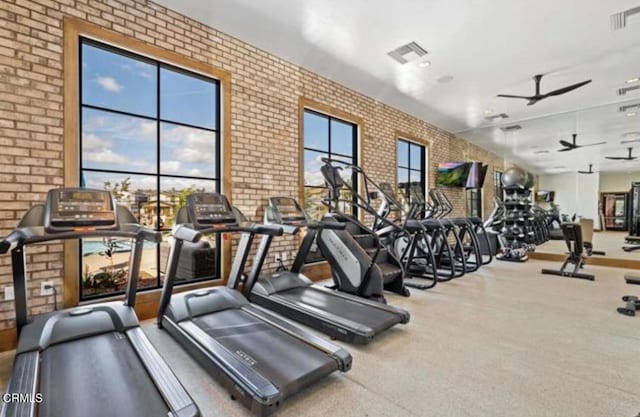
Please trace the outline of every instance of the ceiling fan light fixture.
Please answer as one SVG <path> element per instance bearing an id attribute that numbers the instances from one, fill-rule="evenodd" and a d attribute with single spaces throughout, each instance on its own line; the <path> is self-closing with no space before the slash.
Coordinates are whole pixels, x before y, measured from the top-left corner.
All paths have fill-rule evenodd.
<path id="1" fill-rule="evenodd" d="M 631 78 L 627 80 L 626 81 L 627 84 L 630 84 L 635 83 L 639 81 L 640 81 L 640 77 L 635 77 Z"/>
<path id="2" fill-rule="evenodd" d="M 630 112 L 626 113 L 627 118 L 628 117 L 632 117 L 637 115 L 637 113 L 635 112 Z"/>
<path id="3" fill-rule="evenodd" d="M 429 67 L 431 64 L 431 62 L 427 60 L 423 61 L 421 61 L 418 65 L 419 67 L 424 68 Z"/>

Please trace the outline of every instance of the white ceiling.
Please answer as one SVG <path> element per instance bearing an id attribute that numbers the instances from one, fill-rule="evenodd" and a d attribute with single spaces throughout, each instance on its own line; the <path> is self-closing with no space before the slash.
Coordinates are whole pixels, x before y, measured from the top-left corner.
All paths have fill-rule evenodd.
<path id="1" fill-rule="evenodd" d="M 610 15 L 640 5 L 640 0 L 495 0 L 482 2 L 471 0 L 406 0 L 399 2 L 380 0 L 155 0 L 161 4 L 274 54 L 450 131 L 454 132 L 538 173 L 572 170 L 594 163 L 601 170 L 639 170 L 640 163 L 605 163 L 601 155 L 625 153 L 624 146 L 619 143 L 624 132 L 640 131 L 640 115 L 629 117 L 617 111 L 620 102 L 640 103 L 640 90 L 618 97 L 616 90 L 627 85 L 626 80 L 640 75 L 640 15 L 629 18 L 626 29 L 611 31 Z M 562 96 L 547 99 L 528 107 L 525 100 L 497 98 L 496 94 L 532 95 L 534 91 L 532 75 L 543 73 L 542 93 L 587 79 L 594 80 L 591 84 Z M 414 62 L 402 66 L 386 55 L 388 51 L 414 40 L 428 51 L 429 68 L 420 67 Z M 554 150 L 559 139 L 569 140 L 575 130 L 579 135 L 578 143 L 605 139 L 608 145 L 564 153 L 534 155 L 531 146 Z M 510 115 L 504 122 L 491 123 L 484 120 L 486 110 Z M 517 134 L 505 134 L 493 126 L 521 124 L 524 128 Z M 443 76 L 454 77 L 448 84 L 437 82 Z M 636 150 L 640 156 L 639 141 Z"/>

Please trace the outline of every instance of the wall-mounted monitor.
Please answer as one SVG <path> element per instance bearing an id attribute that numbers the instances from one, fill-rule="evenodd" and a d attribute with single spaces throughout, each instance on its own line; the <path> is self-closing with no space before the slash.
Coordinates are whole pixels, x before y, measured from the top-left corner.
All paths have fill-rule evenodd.
<path id="1" fill-rule="evenodd" d="M 447 162 L 438 164 L 436 182 L 437 186 L 460 187 L 466 187 L 467 177 L 469 172 L 470 164 L 463 162 Z"/>
<path id="2" fill-rule="evenodd" d="M 536 192 L 535 201 L 538 203 L 550 203 L 554 202 L 555 196 L 555 192 L 553 191 L 549 191 L 541 190 Z"/>

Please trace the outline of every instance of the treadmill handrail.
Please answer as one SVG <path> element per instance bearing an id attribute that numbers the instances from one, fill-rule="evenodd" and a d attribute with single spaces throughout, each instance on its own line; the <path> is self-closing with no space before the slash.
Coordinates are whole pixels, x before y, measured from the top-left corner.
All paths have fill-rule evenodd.
<path id="1" fill-rule="evenodd" d="M 198 232 L 202 235 L 211 234 L 242 232 L 247 232 L 255 234 L 271 235 L 276 236 L 281 236 L 283 233 L 282 227 L 274 225 L 256 223 L 245 222 L 241 223 L 221 223 L 210 227 L 202 228 L 196 228 L 190 223 L 185 223 L 178 226 L 188 227 Z M 179 238 L 181 236 L 173 236 Z"/>
<path id="2" fill-rule="evenodd" d="M 43 226 L 18 228 L 0 241 L 0 253 L 5 253 L 19 246 L 30 244 L 59 240 L 80 239 L 90 237 L 121 237 L 134 239 L 141 238 L 159 244 L 162 240 L 162 233 L 134 224 L 125 224 L 120 226 L 120 230 L 92 230 L 89 228 L 79 228 L 78 230 L 56 233 L 48 233 Z"/>
<path id="3" fill-rule="evenodd" d="M 318 230 L 322 229 L 333 230 L 345 230 L 346 228 L 346 224 L 342 223 L 338 223 L 322 221 L 318 222 L 314 221 L 310 221 L 306 226 L 310 229 Z"/>

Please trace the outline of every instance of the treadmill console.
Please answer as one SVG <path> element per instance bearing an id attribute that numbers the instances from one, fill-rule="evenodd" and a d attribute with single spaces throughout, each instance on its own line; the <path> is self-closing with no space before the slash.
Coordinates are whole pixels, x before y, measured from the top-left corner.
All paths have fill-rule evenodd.
<path id="1" fill-rule="evenodd" d="M 276 213 L 279 219 L 273 219 L 275 224 L 276 223 L 287 225 L 304 226 L 308 222 L 304 212 L 295 199 L 288 197 L 274 197 L 269 199 L 269 205 Z"/>
<path id="2" fill-rule="evenodd" d="M 50 190 L 47 195 L 44 224 L 46 231 L 50 233 L 72 231 L 81 229 L 102 230 L 112 230 L 118 228 L 116 205 L 110 191 L 79 188 L 59 188 Z"/>
<path id="3" fill-rule="evenodd" d="M 191 222 L 195 228 L 206 228 L 221 224 L 237 223 L 237 220 L 229 202 L 225 196 L 217 193 L 196 193 L 187 196 L 187 211 Z"/>

